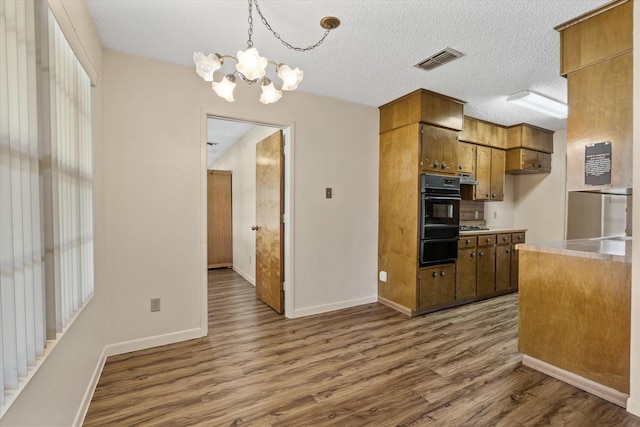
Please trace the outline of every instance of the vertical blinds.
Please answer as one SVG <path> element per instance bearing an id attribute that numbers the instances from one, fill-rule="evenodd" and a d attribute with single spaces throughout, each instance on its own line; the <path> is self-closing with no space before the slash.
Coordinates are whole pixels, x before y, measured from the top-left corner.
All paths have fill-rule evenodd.
<path id="1" fill-rule="evenodd" d="M 0 5 L 0 363 L 2 370 L 0 377 L 0 405 L 9 404 L 42 359 L 48 339 L 55 341 L 93 292 L 93 186 L 90 81 L 73 53 L 51 13 L 40 23 L 48 37 L 36 38 L 36 5 L 33 0 L 1 0 Z M 39 69 L 36 59 L 36 47 L 43 52 L 43 68 Z"/>

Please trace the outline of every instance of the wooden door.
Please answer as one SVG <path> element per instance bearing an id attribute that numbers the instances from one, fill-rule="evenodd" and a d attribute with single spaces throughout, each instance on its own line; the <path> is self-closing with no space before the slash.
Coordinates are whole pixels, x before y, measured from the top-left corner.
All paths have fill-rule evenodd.
<path id="1" fill-rule="evenodd" d="M 207 260 L 208 268 L 232 267 L 232 200 L 231 171 L 219 170 L 207 170 L 207 177 Z"/>
<path id="2" fill-rule="evenodd" d="M 475 196 L 476 200 L 489 200 L 490 196 L 491 184 L 491 148 L 482 146 L 477 146 L 476 165 L 476 179 L 478 183 L 475 187 Z"/>
<path id="3" fill-rule="evenodd" d="M 510 273 L 511 265 L 511 247 L 510 243 L 505 245 L 498 245 L 496 248 L 496 260 L 495 287 L 496 291 L 501 291 L 510 289 L 510 285 L 511 277 Z"/>
<path id="4" fill-rule="evenodd" d="M 476 149 L 476 145 L 468 143 L 462 142 L 458 142 L 458 172 L 472 173 L 475 177 Z"/>
<path id="5" fill-rule="evenodd" d="M 284 313 L 284 293 L 283 289 L 284 273 L 284 231 L 282 219 L 284 212 L 284 175 L 283 134 L 280 130 L 256 144 L 256 290 L 256 296 L 279 313 Z"/>
<path id="6" fill-rule="evenodd" d="M 450 174 L 457 174 L 458 158 L 458 149 L 457 132 L 432 126 L 423 125 L 421 129 L 422 135 L 421 142 L 421 158 L 422 162 L 421 167 L 422 171 Z"/>
<path id="7" fill-rule="evenodd" d="M 505 162 L 505 151 L 498 149 L 491 149 L 491 177 L 490 182 L 491 192 L 491 196 L 490 200 L 497 201 L 502 201 L 504 197 Z"/>
<path id="8" fill-rule="evenodd" d="M 459 249 L 458 254 L 457 266 L 456 297 L 457 300 L 462 300 L 476 296 L 476 280 L 477 276 L 476 271 L 477 264 L 476 259 L 476 247 Z"/>
<path id="9" fill-rule="evenodd" d="M 495 241 L 493 236 L 479 236 L 478 240 L 477 255 L 477 296 L 481 296 L 493 293 L 495 290 Z M 481 241 L 488 244 L 484 246 L 480 246 Z M 484 238 L 489 238 L 490 242 L 486 243 Z"/>

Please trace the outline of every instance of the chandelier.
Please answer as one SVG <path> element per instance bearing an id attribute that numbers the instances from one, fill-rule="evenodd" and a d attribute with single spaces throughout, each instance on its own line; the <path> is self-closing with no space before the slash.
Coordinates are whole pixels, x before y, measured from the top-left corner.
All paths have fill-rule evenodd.
<path id="1" fill-rule="evenodd" d="M 281 38 L 279 34 L 273 30 L 260 10 L 257 0 L 248 0 L 248 38 L 246 51 L 237 51 L 237 58 L 230 55 L 210 54 L 205 56 L 203 52 L 194 52 L 193 59 L 196 69 L 196 73 L 208 82 L 212 82 L 212 89 L 221 97 L 230 102 L 234 102 L 233 92 L 236 86 L 236 75 L 249 85 L 260 82 L 261 86 L 260 102 L 267 104 L 277 102 L 282 96 L 282 91 L 292 91 L 297 88 L 303 77 L 303 71 L 298 68 L 293 69 L 285 64 L 271 61 L 261 56 L 258 51 L 253 45 L 252 37 L 253 31 L 253 22 L 252 9 L 254 5 L 263 23 L 283 45 L 290 49 L 300 52 L 309 51 L 321 45 L 331 30 L 337 28 L 340 23 L 339 19 L 331 16 L 322 18 L 320 22 L 321 27 L 325 29 L 324 35 L 314 44 L 303 48 L 293 46 Z M 231 59 L 236 62 L 235 71 L 222 77 L 220 81 L 214 81 L 214 73 L 224 65 L 226 59 Z M 282 82 L 278 90 L 271 79 L 265 75 L 269 64 L 273 65 L 277 75 Z"/>

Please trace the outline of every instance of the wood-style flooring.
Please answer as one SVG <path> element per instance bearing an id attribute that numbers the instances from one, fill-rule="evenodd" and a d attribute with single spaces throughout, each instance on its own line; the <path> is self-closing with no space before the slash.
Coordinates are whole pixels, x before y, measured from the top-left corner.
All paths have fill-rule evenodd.
<path id="1" fill-rule="evenodd" d="M 116 356 L 108 358 L 84 422 L 85 426 L 393 426 L 640 426 L 640 420 L 617 406 L 522 365 L 517 348 L 517 293 L 473 304 L 410 319 L 382 305 L 374 303 L 329 313 L 296 319 L 286 319 L 256 299 L 254 288 L 233 270 L 210 270 L 209 277 L 209 337 Z"/>

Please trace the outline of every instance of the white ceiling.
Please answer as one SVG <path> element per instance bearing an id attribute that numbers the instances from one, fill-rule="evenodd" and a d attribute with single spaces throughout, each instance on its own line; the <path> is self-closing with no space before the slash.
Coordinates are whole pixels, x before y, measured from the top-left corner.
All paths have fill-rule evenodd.
<path id="1" fill-rule="evenodd" d="M 302 53 L 287 49 L 264 26 L 254 9 L 254 45 L 263 57 L 304 70 L 304 78 L 298 90 L 374 106 L 380 106 L 418 88 L 424 88 L 466 101 L 464 114 L 504 125 L 525 122 L 552 130 L 566 129 L 566 120 L 558 120 L 505 102 L 507 96 L 527 88 L 566 103 L 566 80 L 559 76 L 559 35 L 553 27 L 609 2 L 604 0 L 352 0 L 330 1 L 306 0 L 259 0 L 258 4 L 266 18 L 283 39 L 296 46 L 305 46 L 315 43 L 324 32 L 318 23 L 323 16 L 332 15 L 342 20 L 340 27 L 331 32 L 321 47 Z M 248 1 L 242 0 L 86 0 L 104 46 L 109 49 L 186 66 L 193 66 L 192 58 L 194 51 L 235 55 L 246 48 L 247 33 Z M 415 68 L 414 64 L 447 47 L 463 52 L 464 57 L 429 72 Z M 248 90 L 240 82 L 236 90 Z"/>

